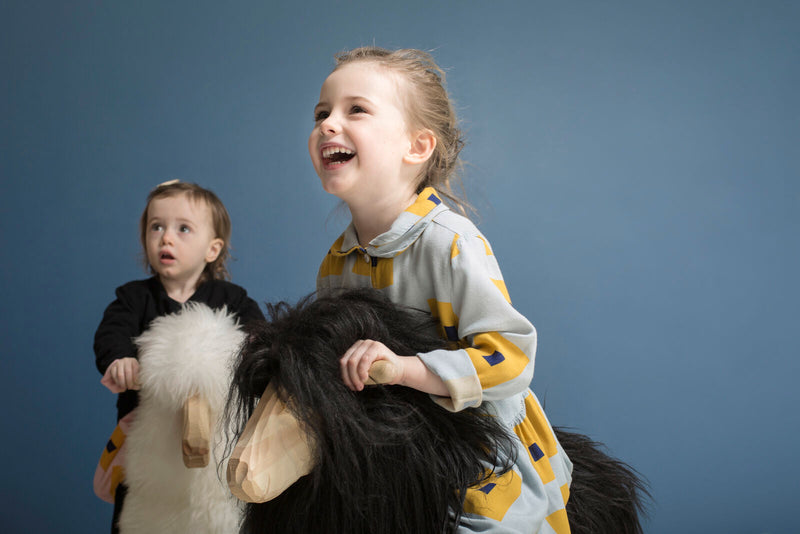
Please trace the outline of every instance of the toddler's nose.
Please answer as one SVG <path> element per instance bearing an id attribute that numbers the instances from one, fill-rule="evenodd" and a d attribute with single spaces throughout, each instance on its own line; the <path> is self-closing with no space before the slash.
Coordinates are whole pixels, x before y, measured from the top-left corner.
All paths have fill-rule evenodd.
<path id="1" fill-rule="evenodd" d="M 162 244 L 171 244 L 173 241 L 173 234 L 169 229 L 165 229 L 162 234 L 161 236 L 161 240 Z"/>

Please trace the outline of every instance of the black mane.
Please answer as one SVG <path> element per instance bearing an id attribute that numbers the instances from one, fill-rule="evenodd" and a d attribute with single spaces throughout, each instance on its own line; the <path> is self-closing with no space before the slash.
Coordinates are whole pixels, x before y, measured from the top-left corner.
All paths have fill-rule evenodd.
<path id="1" fill-rule="evenodd" d="M 338 359 L 358 339 L 372 339 L 382 342 L 398 354 L 409 355 L 445 347 L 444 341 L 435 334 L 435 322 L 426 314 L 398 307 L 373 290 L 356 290 L 325 298 L 306 298 L 294 307 L 285 303 L 269 306 L 270 321 L 249 326 L 249 339 L 242 351 L 235 372 L 228 411 L 242 429 L 269 381 L 273 381 L 286 394 L 290 407 L 317 444 L 315 469 L 269 503 L 248 504 L 241 532 L 250 533 L 438 533 L 454 531 L 462 509 L 466 489 L 483 481 L 489 475 L 485 466 L 500 466 L 498 473 L 508 471 L 515 457 L 514 437 L 482 409 L 467 409 L 453 414 L 436 404 L 427 394 L 401 386 L 371 386 L 360 392 L 351 392 L 341 380 Z"/>

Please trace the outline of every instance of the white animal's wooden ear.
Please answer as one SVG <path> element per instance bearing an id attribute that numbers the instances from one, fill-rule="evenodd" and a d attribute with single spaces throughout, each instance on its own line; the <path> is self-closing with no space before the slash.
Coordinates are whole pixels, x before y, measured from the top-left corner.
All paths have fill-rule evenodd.
<path id="1" fill-rule="evenodd" d="M 194 395 L 186 399 L 183 408 L 183 424 L 182 449 L 184 465 L 188 468 L 204 467 L 208 465 L 210 457 L 210 437 L 212 433 L 211 409 L 208 401 L 199 395 Z"/>
<path id="2" fill-rule="evenodd" d="M 309 473 L 314 468 L 314 444 L 306 433 L 302 430 L 299 422 L 282 401 L 276 388 L 270 383 L 265 390 L 236 445 L 228 463 L 227 474 L 228 485 L 233 495 L 245 502 L 259 503 L 268 501 L 278 496 L 301 477 Z"/>

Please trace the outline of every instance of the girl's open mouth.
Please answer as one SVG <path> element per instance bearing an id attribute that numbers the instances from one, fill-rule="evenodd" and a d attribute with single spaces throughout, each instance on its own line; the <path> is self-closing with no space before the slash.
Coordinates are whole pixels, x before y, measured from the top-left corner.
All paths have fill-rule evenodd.
<path id="1" fill-rule="evenodd" d="M 329 167 L 339 165 L 343 165 L 354 157 L 356 153 L 348 148 L 340 146 L 332 146 L 323 148 L 321 152 L 323 165 Z"/>

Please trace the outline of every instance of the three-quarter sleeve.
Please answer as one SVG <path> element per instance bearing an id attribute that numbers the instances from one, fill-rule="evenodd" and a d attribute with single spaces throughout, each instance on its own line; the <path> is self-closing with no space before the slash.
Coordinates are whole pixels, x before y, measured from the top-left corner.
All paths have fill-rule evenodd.
<path id="1" fill-rule="evenodd" d="M 441 323 L 444 335 L 458 348 L 454 350 L 440 350 L 419 354 L 426 366 L 443 379 L 450 393 L 450 398 L 435 398 L 438 403 L 453 411 L 476 406 L 484 400 L 497 400 L 510 397 L 527 389 L 532 379 L 536 346 L 536 331 L 532 324 L 512 306 L 500 269 L 490 246 L 482 235 L 453 236 L 448 261 L 438 270 L 441 278 L 435 287 L 436 299 L 428 304 Z"/>

